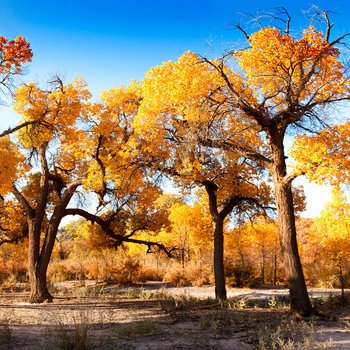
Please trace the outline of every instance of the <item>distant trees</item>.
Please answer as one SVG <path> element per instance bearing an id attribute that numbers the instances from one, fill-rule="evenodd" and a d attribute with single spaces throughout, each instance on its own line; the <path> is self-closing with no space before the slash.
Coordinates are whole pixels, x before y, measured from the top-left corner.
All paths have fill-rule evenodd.
<path id="1" fill-rule="evenodd" d="M 306 232 L 305 242 L 304 243 L 303 254 L 307 275 L 310 283 L 317 284 L 322 284 L 330 286 L 337 286 L 341 288 L 344 296 L 344 289 L 348 287 L 350 279 L 350 205 L 343 192 L 338 188 L 334 188 L 332 192 L 332 198 L 330 202 L 326 204 L 319 217 L 313 219 L 312 223 Z"/>

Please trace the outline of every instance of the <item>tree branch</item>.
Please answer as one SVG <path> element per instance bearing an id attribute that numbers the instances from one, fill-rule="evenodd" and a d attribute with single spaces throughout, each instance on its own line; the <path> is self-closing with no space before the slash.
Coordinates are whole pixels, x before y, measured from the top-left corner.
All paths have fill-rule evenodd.
<path id="1" fill-rule="evenodd" d="M 13 133 L 27 126 L 32 125 L 38 123 L 38 120 L 34 120 L 36 121 L 28 121 L 21 124 L 17 126 L 12 128 L 8 128 L 8 129 L 0 133 L 0 138 L 4 137 Z"/>
<path id="2" fill-rule="evenodd" d="M 161 251 L 162 251 L 170 258 L 172 257 L 172 253 L 176 248 L 174 247 L 169 249 L 162 244 L 158 242 L 141 240 L 130 238 L 130 236 L 124 236 L 120 234 L 115 234 L 114 230 L 110 226 L 108 222 L 102 218 L 96 215 L 90 213 L 82 209 L 76 208 L 66 209 L 64 212 L 64 216 L 73 215 L 78 215 L 93 223 L 97 223 L 106 234 L 117 241 L 117 245 L 123 244 L 123 242 L 139 244 L 146 245 L 148 248 L 147 253 L 152 253 L 152 247 L 157 247 Z"/>
<path id="3" fill-rule="evenodd" d="M 17 188 L 13 183 L 12 190 L 12 192 L 20 204 L 22 204 L 30 218 L 34 218 L 35 214 L 35 209 L 33 208 L 32 207 L 29 202 L 24 196 Z"/>

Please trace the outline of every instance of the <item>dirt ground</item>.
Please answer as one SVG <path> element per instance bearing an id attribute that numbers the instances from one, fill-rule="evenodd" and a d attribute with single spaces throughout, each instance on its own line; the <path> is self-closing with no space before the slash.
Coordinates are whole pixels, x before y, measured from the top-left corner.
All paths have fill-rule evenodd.
<path id="1" fill-rule="evenodd" d="M 214 291 L 212 287 L 200 287 L 170 288 L 165 285 L 151 283 L 136 287 L 121 288 L 111 285 L 80 285 L 73 282 L 52 286 L 55 297 L 53 303 L 35 305 L 27 303 L 28 292 L 20 289 L 4 290 L 0 296 L 0 349 L 122 349 L 126 350 L 167 349 L 239 349 L 350 349 L 350 308 L 339 306 L 338 290 L 311 290 L 310 294 L 321 309 L 327 312 L 331 317 L 325 320 L 319 318 L 307 321 L 296 321 L 289 316 L 287 310 L 287 289 L 266 289 L 260 290 L 228 289 L 229 303 L 223 307 L 212 299 Z"/>

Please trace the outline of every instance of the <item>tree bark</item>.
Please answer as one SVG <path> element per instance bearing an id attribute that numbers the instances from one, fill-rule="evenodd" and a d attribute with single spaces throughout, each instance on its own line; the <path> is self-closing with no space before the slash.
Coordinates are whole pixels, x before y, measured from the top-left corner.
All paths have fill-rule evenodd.
<path id="1" fill-rule="evenodd" d="M 29 232 L 28 255 L 28 268 L 30 287 L 30 292 L 29 303 L 41 303 L 45 301 L 50 302 L 52 301 L 52 297 L 49 292 L 47 286 L 46 274 L 48 265 L 41 264 L 40 249 L 40 227 L 39 231 L 35 224 L 35 219 L 29 219 Z"/>
<path id="2" fill-rule="evenodd" d="M 214 269 L 215 291 L 215 298 L 220 301 L 228 299 L 227 298 L 226 286 L 225 282 L 224 259 L 224 240 L 223 227 L 224 219 L 228 214 L 230 212 L 229 208 L 224 212 L 219 213 L 218 208 L 217 197 L 217 193 L 218 187 L 215 183 L 210 181 L 205 181 L 204 185 L 208 194 L 209 202 L 210 213 L 214 223 L 214 252 L 213 257 Z"/>
<path id="3" fill-rule="evenodd" d="M 37 262 L 31 261 L 38 267 L 29 267 L 30 292 L 30 296 L 29 301 L 31 303 L 35 303 L 52 302 L 53 299 L 47 287 L 47 282 L 46 278 L 47 272 L 47 266 L 45 267 L 41 265 Z"/>
<path id="4" fill-rule="evenodd" d="M 308 294 L 302 267 L 298 250 L 297 241 L 294 209 L 292 192 L 291 179 L 287 177 L 287 168 L 285 162 L 285 157 L 283 143 L 283 132 L 273 139 L 271 147 L 273 160 L 273 165 L 270 170 L 273 179 L 274 185 L 275 200 L 277 208 L 279 229 L 280 241 L 282 257 L 286 276 L 290 293 L 290 300 L 291 312 L 306 317 L 312 315 L 313 309 Z"/>
<path id="5" fill-rule="evenodd" d="M 223 223 L 223 219 L 219 216 L 214 222 L 215 226 L 214 231 L 214 266 L 215 288 L 215 296 L 217 300 L 222 301 L 227 299 L 226 285 L 225 283 L 224 260 L 224 244 Z"/>
<path id="6" fill-rule="evenodd" d="M 29 301 L 32 303 L 41 303 L 45 301 L 51 302 L 52 298 L 47 287 L 47 271 L 58 230 L 62 217 L 67 206 L 77 187 L 81 184 L 80 180 L 72 181 L 66 188 L 64 192 L 55 202 L 49 203 L 49 196 L 50 188 L 49 184 L 50 178 L 49 168 L 46 157 L 46 149 L 47 145 L 42 145 L 39 149 L 39 156 L 41 167 L 40 187 L 37 196 L 37 206 L 34 208 L 21 192 L 13 185 L 13 193 L 17 199 L 25 209 L 27 213 L 28 231 L 28 267 L 29 279 L 31 291 Z M 46 223 L 46 208 L 50 204 L 54 207 L 50 220 Z M 41 246 L 41 238 L 44 230 L 44 239 Z"/>

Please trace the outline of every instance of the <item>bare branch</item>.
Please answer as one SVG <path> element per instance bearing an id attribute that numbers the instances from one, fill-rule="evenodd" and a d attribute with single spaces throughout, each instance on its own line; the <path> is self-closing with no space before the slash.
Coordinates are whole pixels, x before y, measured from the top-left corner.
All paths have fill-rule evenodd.
<path id="1" fill-rule="evenodd" d="M 273 18 L 277 20 L 281 21 L 286 24 L 284 25 L 286 26 L 284 30 L 285 33 L 288 34 L 290 33 L 290 27 L 291 17 L 289 13 L 285 7 L 277 7 L 278 12 L 287 17 L 285 19 L 276 15 L 272 15 Z"/>
<path id="2" fill-rule="evenodd" d="M 322 14 L 325 20 L 327 26 L 326 33 L 325 37 L 327 42 L 329 42 L 330 35 L 331 31 L 331 29 L 334 25 L 334 23 L 331 23 L 329 19 L 328 12 L 324 11 L 323 10 Z"/>
<path id="3" fill-rule="evenodd" d="M 243 28 L 240 24 L 235 24 L 235 26 L 234 24 L 235 28 L 242 32 L 245 37 L 248 41 L 250 40 L 250 36 L 248 34 Z"/>

